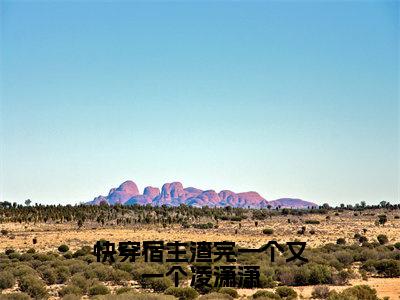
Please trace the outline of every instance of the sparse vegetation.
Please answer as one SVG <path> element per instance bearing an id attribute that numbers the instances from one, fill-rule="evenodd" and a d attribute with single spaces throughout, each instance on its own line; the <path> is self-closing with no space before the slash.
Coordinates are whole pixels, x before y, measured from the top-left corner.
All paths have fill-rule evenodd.
<path id="1" fill-rule="evenodd" d="M 100 207 L 79 207 L 80 214 L 76 214 L 75 208 L 53 206 L 51 211 L 46 207 L 29 206 L 31 211 L 21 223 L 31 235 L 27 237 L 26 250 L 16 251 L 10 238 L 10 232 L 18 234 L 16 230 L 9 230 L 5 222 L 19 222 L 18 217 L 29 208 L 17 206 L 5 211 L 0 208 L 0 221 L 9 233 L 0 235 L 8 244 L 4 252 L 0 254 L 0 289 L 16 288 L 15 297 L 43 299 L 49 296 L 46 285 L 52 290 L 54 285 L 63 284 L 54 292 L 57 296 L 72 299 L 91 296 L 101 299 L 115 299 L 111 297 L 138 297 L 144 295 L 142 291 L 153 292 L 144 297 L 168 297 L 189 298 L 191 294 L 202 292 L 204 299 L 231 299 L 238 296 L 236 288 L 220 288 L 214 287 L 198 291 L 185 287 L 183 280 L 178 288 L 174 288 L 170 277 L 142 279 L 141 275 L 147 273 L 165 273 L 171 265 L 143 263 L 143 257 L 138 257 L 136 262 L 121 262 L 119 256 L 114 264 L 98 263 L 90 245 L 77 249 L 68 239 L 54 243 L 52 251 L 40 249 L 46 241 L 45 234 L 33 232 L 34 224 L 42 218 L 46 219 L 44 228 L 68 222 L 76 233 L 78 220 L 85 220 L 82 231 L 87 231 L 91 228 L 114 228 L 111 226 L 124 226 L 136 228 L 149 224 L 149 228 L 155 228 L 164 223 L 168 231 L 176 228 L 202 234 L 202 230 L 207 230 L 207 234 L 215 234 L 217 227 L 231 235 L 237 229 L 237 236 L 241 238 L 250 232 L 261 239 L 264 234 L 269 235 L 273 234 L 279 237 L 299 231 L 298 239 L 308 238 L 319 240 L 327 233 L 326 226 L 341 222 L 329 208 L 317 209 L 306 211 L 272 209 L 254 210 L 227 208 L 152 207 L 125 207 L 116 205 Z M 391 211 L 373 213 L 359 210 L 358 221 L 368 217 L 372 225 L 377 219 L 377 215 L 388 216 L 385 225 L 367 231 L 363 223 L 352 234 L 333 239 L 328 243 L 307 246 L 303 256 L 309 258 L 309 263 L 295 262 L 286 263 L 285 259 L 290 255 L 289 251 L 275 253 L 275 264 L 269 261 L 269 253 L 242 253 L 238 258 L 238 265 L 261 265 L 260 288 L 275 288 L 277 292 L 258 291 L 253 298 L 264 294 L 264 299 L 291 299 L 293 287 L 309 285 L 314 287 L 312 297 L 322 299 L 341 299 L 350 295 L 354 290 L 339 293 L 327 290 L 326 284 L 334 286 L 348 284 L 350 279 L 357 277 L 367 281 L 370 277 L 381 278 L 391 278 L 400 277 L 400 243 L 391 232 L 393 226 L 398 226 Z M 58 221 L 54 212 L 60 213 L 61 208 L 70 213 Z M 352 217 L 352 211 L 346 212 L 346 208 L 340 211 L 340 219 Z M 140 293 L 134 292 L 129 283 L 133 279 Z M 275 225 L 283 223 L 289 227 L 281 229 Z M 358 288 L 360 293 L 370 293 L 362 288 Z M 102 216 L 95 219 L 94 216 L 100 212 Z M 359 271 L 353 271 L 355 266 L 360 266 Z M 317 220 L 325 220 L 317 225 Z M 168 295 L 155 295 L 163 292 Z M 332 219 L 326 218 L 328 212 Z M 290 215 L 290 223 L 286 222 Z M 34 239 L 36 244 L 30 245 Z"/>
<path id="2" fill-rule="evenodd" d="M 272 235 L 274 232 L 275 231 L 271 228 L 267 228 L 263 229 L 263 234 L 270 235 Z"/>

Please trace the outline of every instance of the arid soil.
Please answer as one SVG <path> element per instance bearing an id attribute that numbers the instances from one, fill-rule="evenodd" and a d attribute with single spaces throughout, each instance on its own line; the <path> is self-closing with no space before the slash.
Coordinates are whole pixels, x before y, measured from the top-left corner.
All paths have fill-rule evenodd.
<path id="1" fill-rule="evenodd" d="M 313 247 L 329 243 L 336 243 L 337 238 L 344 238 L 349 242 L 353 242 L 355 233 L 362 233 L 366 229 L 365 236 L 370 240 L 376 240 L 377 235 L 386 234 L 390 243 L 400 242 L 400 219 L 393 218 L 395 214 L 388 213 L 388 221 L 384 226 L 376 225 L 377 216 L 379 212 L 375 211 L 374 215 L 370 213 L 355 216 L 353 211 L 346 211 L 337 215 L 330 213 L 327 220 L 327 215 L 277 216 L 259 221 L 257 227 L 254 220 L 245 220 L 240 222 L 224 221 L 218 221 L 218 228 L 206 229 L 183 228 L 179 225 L 172 225 L 164 228 L 153 225 L 135 225 L 125 226 L 107 225 L 103 227 L 96 223 L 85 223 L 82 228 L 78 229 L 76 223 L 66 223 L 62 224 L 46 223 L 34 224 L 4 223 L 0 224 L 0 229 L 5 229 L 9 231 L 8 236 L 0 236 L 0 252 L 10 248 L 21 251 L 25 251 L 30 248 L 34 248 L 37 252 L 55 251 L 60 244 L 67 244 L 73 251 L 85 245 L 93 246 L 96 241 L 104 239 L 114 242 L 125 241 L 163 240 L 168 241 L 234 241 L 241 246 L 255 248 L 271 240 L 282 242 L 294 241 L 296 239 L 307 242 L 307 247 Z M 367 284 L 376 289 L 379 297 L 390 297 L 390 299 L 400 299 L 400 278 L 369 278 L 367 282 L 357 278 L 351 281 L 350 285 Z M 300 296 L 304 299 L 310 299 L 313 286 L 294 287 Z M 237 289 L 242 298 L 253 294 L 256 290 Z M 273 235 L 267 235 L 262 233 L 263 228 L 273 228 Z M 318 220 L 321 224 L 305 224 L 305 220 Z M 296 232 L 303 226 L 307 227 L 304 235 L 300 235 Z M 348 286 L 330 286 L 331 289 L 342 290 Z M 316 231 L 312 235 L 310 231 Z M 33 243 L 34 238 L 38 241 Z M 54 286 L 49 288 L 58 289 Z"/>
<path id="2" fill-rule="evenodd" d="M 1 229 L 8 229 L 12 235 L 0 236 L 0 250 L 3 251 L 8 248 L 19 250 L 25 250 L 31 248 L 41 251 L 54 250 L 61 244 L 68 244 L 71 250 L 87 245 L 92 245 L 98 240 L 103 238 L 112 242 L 127 241 L 161 240 L 168 241 L 235 241 L 238 245 L 248 247 L 257 247 L 271 240 L 282 242 L 292 241 L 296 239 L 307 242 L 307 247 L 312 247 L 328 243 L 335 243 L 339 237 L 351 241 L 356 233 L 362 233 L 363 229 L 367 229 L 365 236 L 370 240 L 376 240 L 376 235 L 385 234 L 389 239 L 389 243 L 400 242 L 400 219 L 394 219 L 393 215 L 388 214 L 388 222 L 383 226 L 374 225 L 378 215 L 362 215 L 354 216 L 353 212 L 349 211 L 336 216 L 330 213 L 328 221 L 324 215 L 288 216 L 275 216 L 266 220 L 258 221 L 258 227 L 253 220 L 241 220 L 241 229 L 238 222 L 220 221 L 216 229 L 205 229 L 183 228 L 179 225 L 172 225 L 166 228 L 158 227 L 154 225 L 108 226 L 102 227 L 97 224 L 86 223 L 79 231 L 75 223 L 55 224 L 34 224 L 4 223 L 0 225 Z M 271 235 L 264 235 L 261 231 L 265 228 L 272 228 L 275 232 Z M 321 224 L 305 224 L 304 220 L 320 220 Z M 303 236 L 296 233 L 302 226 L 306 226 L 306 231 Z M 32 243 L 34 236 L 37 240 L 37 245 Z M 292 223 L 287 223 L 290 218 Z M 314 234 L 309 233 L 314 230 Z"/>

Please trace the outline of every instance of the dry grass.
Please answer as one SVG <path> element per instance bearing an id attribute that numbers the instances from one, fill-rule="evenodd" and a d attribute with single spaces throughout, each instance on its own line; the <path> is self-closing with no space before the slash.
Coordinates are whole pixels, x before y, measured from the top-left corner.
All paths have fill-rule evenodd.
<path id="1" fill-rule="evenodd" d="M 325 219 L 327 215 L 279 216 L 259 221 L 257 228 L 253 220 L 243 220 L 239 229 L 239 222 L 219 221 L 219 229 L 206 229 L 206 230 L 190 228 L 185 229 L 178 225 L 163 228 L 152 225 L 112 226 L 101 227 L 97 224 L 86 223 L 82 229 L 77 230 L 76 223 L 52 224 L 32 224 L 6 223 L 0 224 L 0 229 L 6 229 L 11 233 L 6 236 L 0 236 L 0 251 L 10 248 L 22 251 L 33 248 L 40 252 L 56 250 L 59 245 L 67 244 L 72 251 L 85 245 L 92 246 L 96 241 L 102 238 L 115 242 L 130 240 L 131 241 L 157 240 L 172 241 L 234 241 L 241 246 L 250 247 L 257 247 L 271 240 L 282 242 L 292 241 L 298 239 L 307 242 L 307 247 L 312 247 L 328 243 L 335 243 L 340 236 L 348 241 L 353 241 L 354 233 L 362 233 L 364 228 L 368 230 L 365 235 L 369 240 L 376 240 L 376 235 L 383 234 L 388 236 L 390 243 L 400 242 L 400 219 L 394 219 L 394 213 L 387 213 L 389 221 L 383 226 L 374 225 L 380 211 L 373 211 L 374 217 L 369 212 L 356 216 L 350 211 L 346 211 L 337 216 L 330 212 L 330 220 Z M 351 281 L 351 285 L 362 284 L 367 284 L 376 289 L 380 297 L 389 297 L 396 300 L 400 298 L 400 278 L 370 278 L 367 282 L 360 279 Z M 295 287 L 295 290 L 305 299 L 310 299 L 313 286 Z M 256 290 L 238 289 L 239 294 L 244 298 L 254 293 Z M 306 219 L 320 220 L 320 224 L 314 225 L 303 224 Z M 261 231 L 265 228 L 272 228 L 275 232 L 271 235 L 264 235 Z M 297 231 L 303 226 L 307 227 L 305 235 L 298 235 Z M 342 290 L 347 286 L 330 286 L 331 289 Z M 50 286 L 48 290 L 58 290 L 59 286 Z M 35 236 L 38 242 L 34 245 L 32 241 Z M 310 234 L 311 229 L 315 230 L 315 234 Z M 288 224 L 288 218 L 292 220 Z M 54 295 L 51 299 L 57 299 Z"/>
<path id="2" fill-rule="evenodd" d="M 362 233 L 363 229 L 367 228 L 366 237 L 371 240 L 375 240 L 378 234 L 387 234 L 390 243 L 398 242 L 400 233 L 400 219 L 394 219 L 394 214 L 388 213 L 389 221 L 383 226 L 375 226 L 378 213 L 374 216 L 367 215 L 355 216 L 349 210 L 337 216 L 330 214 L 330 220 L 325 219 L 326 215 L 288 216 L 279 216 L 258 222 L 257 228 L 252 220 L 244 220 L 239 230 L 239 222 L 219 221 L 219 229 L 205 229 L 183 228 L 179 225 L 173 225 L 167 228 L 163 228 L 152 225 L 143 225 L 98 227 L 98 224 L 87 224 L 78 231 L 75 223 L 53 224 L 28 224 L 4 223 L 0 225 L 1 229 L 6 229 L 10 231 L 13 239 L 8 236 L 0 236 L 0 251 L 9 248 L 13 248 L 17 250 L 25 250 L 33 247 L 40 251 L 53 250 L 61 244 L 67 244 L 73 250 L 84 245 L 92 245 L 98 240 L 102 238 L 115 242 L 128 240 L 135 241 L 152 240 L 179 241 L 221 241 L 225 240 L 234 241 L 241 246 L 252 247 L 257 247 L 270 240 L 276 240 L 280 242 L 292 241 L 298 239 L 307 242 L 308 248 L 328 243 L 335 243 L 340 236 L 352 241 L 355 233 Z M 321 224 L 315 225 L 303 224 L 306 219 L 320 220 Z M 262 228 L 274 228 L 274 232 L 271 236 L 262 234 Z M 307 229 L 305 235 L 298 235 L 297 231 L 304 225 Z M 32 241 L 33 237 L 37 237 L 37 244 L 33 246 Z M 310 234 L 311 229 L 315 230 L 315 234 Z M 286 220 L 291 218 L 291 224 Z M 234 234 L 237 228 L 238 233 Z"/>

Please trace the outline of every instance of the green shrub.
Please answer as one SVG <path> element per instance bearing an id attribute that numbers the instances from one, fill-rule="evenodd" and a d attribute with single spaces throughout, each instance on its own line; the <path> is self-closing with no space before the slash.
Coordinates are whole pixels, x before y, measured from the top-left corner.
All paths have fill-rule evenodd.
<path id="1" fill-rule="evenodd" d="M 272 235 L 274 232 L 275 231 L 271 228 L 267 228 L 263 229 L 263 234 L 270 235 Z"/>
<path id="2" fill-rule="evenodd" d="M 57 276 L 57 283 L 62 284 L 60 283 L 65 283 L 69 278 L 71 275 L 70 271 L 69 271 L 68 267 L 64 266 L 58 266 L 60 267 L 56 267 L 55 269 Z"/>
<path id="3" fill-rule="evenodd" d="M 59 292 L 59 296 L 64 297 L 62 296 L 69 295 L 82 295 L 83 293 L 82 289 L 76 285 L 70 284 L 71 285 L 64 286 Z"/>
<path id="4" fill-rule="evenodd" d="M 105 295 L 110 293 L 109 289 L 105 285 L 101 283 L 96 283 L 98 284 L 95 284 L 89 288 L 89 295 Z"/>
<path id="5" fill-rule="evenodd" d="M 198 296 L 199 295 L 197 291 L 194 289 L 190 287 L 170 287 L 166 289 L 164 293 L 167 295 L 172 295 L 179 299 L 185 300 L 189 300 L 196 299 Z"/>
<path id="6" fill-rule="evenodd" d="M 21 256 L 21 254 L 17 252 L 13 252 L 9 254 L 9 258 L 12 259 L 20 260 Z"/>
<path id="7" fill-rule="evenodd" d="M 227 294 L 215 292 L 213 292 L 202 296 L 197 299 L 199 300 L 230 300 L 234 299 L 233 297 Z"/>
<path id="8" fill-rule="evenodd" d="M 351 276 L 351 274 L 350 272 L 345 270 L 342 270 L 338 273 L 333 275 L 332 278 L 332 283 L 336 285 L 343 285 L 347 284 Z"/>
<path id="9" fill-rule="evenodd" d="M 352 287 L 346 289 L 340 293 L 333 293 L 327 298 L 330 300 L 351 300 L 355 299 L 366 300 L 379 300 L 379 299 L 376 294 L 376 290 L 372 288 L 367 285 L 360 285 Z"/>
<path id="10" fill-rule="evenodd" d="M 387 216 L 385 215 L 378 215 L 378 222 L 380 225 L 384 225 L 387 221 Z"/>
<path id="11" fill-rule="evenodd" d="M 79 274 L 75 274 L 71 279 L 71 283 L 79 287 L 83 292 L 83 293 L 87 293 L 89 286 L 89 282 L 83 275 Z"/>
<path id="12" fill-rule="evenodd" d="M 159 278 L 143 278 L 140 280 L 140 284 L 143 288 L 147 288 L 152 289 L 156 292 L 163 292 L 167 289 L 173 285 L 173 284 L 172 280 L 168 277 L 163 277 Z"/>
<path id="13" fill-rule="evenodd" d="M 21 255 L 19 259 L 21 261 L 29 261 L 33 260 L 33 258 L 32 254 L 28 253 L 25 253 L 21 254 Z"/>
<path id="14" fill-rule="evenodd" d="M 207 223 L 194 224 L 192 225 L 194 228 L 201 229 L 209 229 L 214 228 L 214 227 L 213 223 L 209 222 Z"/>
<path id="15" fill-rule="evenodd" d="M 328 286 L 317 286 L 313 288 L 312 293 L 312 298 L 321 299 L 326 299 L 330 296 L 329 295 L 330 290 Z"/>
<path id="16" fill-rule="evenodd" d="M 92 270 L 97 278 L 101 281 L 108 281 L 112 280 L 112 275 L 113 269 L 109 266 L 97 262 L 90 265 L 89 264 L 90 269 L 88 270 Z"/>
<path id="17" fill-rule="evenodd" d="M 266 276 L 266 275 L 262 273 L 260 274 L 259 283 L 259 287 L 262 288 L 275 288 L 277 285 L 276 281 L 273 280 L 272 276 Z"/>
<path id="18" fill-rule="evenodd" d="M 272 292 L 264 290 L 260 290 L 256 292 L 252 295 L 253 300 L 254 299 L 260 298 L 267 299 L 274 299 L 278 300 L 283 299 L 280 296 Z"/>
<path id="19" fill-rule="evenodd" d="M 346 240 L 343 238 L 339 238 L 338 240 L 337 238 L 336 244 L 341 245 L 345 245 L 346 244 Z"/>
<path id="20" fill-rule="evenodd" d="M 368 280 L 368 276 L 366 271 L 364 270 L 359 269 L 361 270 L 359 271 L 361 276 L 362 280 L 367 281 Z"/>
<path id="21" fill-rule="evenodd" d="M 47 291 L 43 282 L 43 281 L 31 275 L 27 275 L 20 278 L 20 289 L 22 292 L 26 292 L 28 294 L 33 298 L 38 299 L 46 299 L 48 296 Z"/>
<path id="22" fill-rule="evenodd" d="M 396 242 L 394 245 L 394 246 L 396 249 L 400 250 L 400 242 Z"/>
<path id="23" fill-rule="evenodd" d="M 81 256 L 84 256 L 90 253 L 86 252 L 88 251 L 84 249 L 79 249 L 73 253 L 72 256 L 73 258 L 77 258 Z"/>
<path id="24" fill-rule="evenodd" d="M 12 271 L 14 275 L 14 276 L 19 277 L 25 276 L 27 275 L 38 276 L 38 274 L 35 269 L 25 264 L 21 264 L 21 265 L 16 266 Z"/>
<path id="25" fill-rule="evenodd" d="M 313 285 L 320 284 L 328 284 L 332 283 L 332 274 L 331 270 L 328 266 L 324 265 L 309 265 L 308 267 L 310 271 L 309 284 Z"/>
<path id="26" fill-rule="evenodd" d="M 115 290 L 117 291 L 115 291 L 117 295 L 118 295 L 131 292 L 132 291 L 134 290 L 130 287 L 126 287 L 128 286 L 124 287 L 122 287 Z"/>
<path id="27" fill-rule="evenodd" d="M 308 224 L 320 224 L 320 221 L 316 220 L 305 220 L 305 222 L 303 223 Z"/>
<path id="28" fill-rule="evenodd" d="M 5 252 L 6 255 L 10 255 L 10 254 L 15 252 L 15 250 L 13 249 L 6 249 Z"/>
<path id="29" fill-rule="evenodd" d="M 335 258 L 341 263 L 346 266 L 348 266 L 353 263 L 353 256 L 350 252 L 343 250 L 342 251 L 338 251 L 334 253 Z"/>
<path id="30" fill-rule="evenodd" d="M 278 295 L 283 299 L 289 300 L 293 299 L 297 299 L 297 292 L 293 289 L 289 287 L 283 286 L 280 287 L 276 288 L 275 292 L 276 292 L 277 296 Z"/>
<path id="31" fill-rule="evenodd" d="M 46 268 L 41 271 L 41 276 L 44 281 L 49 285 L 54 284 L 57 282 L 57 274 L 54 268 Z"/>
<path id="32" fill-rule="evenodd" d="M 239 295 L 236 289 L 227 287 L 223 287 L 218 290 L 218 293 L 227 294 L 234 298 L 238 298 L 239 296 Z"/>
<path id="33" fill-rule="evenodd" d="M 15 284 L 15 278 L 13 274 L 11 272 L 7 271 L 4 271 L 0 272 L 0 291 L 3 289 L 12 288 Z"/>
<path id="34" fill-rule="evenodd" d="M 395 277 L 399 277 L 400 275 L 400 261 L 395 260 L 391 259 L 383 259 L 375 262 L 374 266 L 378 273 L 379 274 L 384 276 L 385 277 L 391 277 L 389 278 Z"/>
<path id="35" fill-rule="evenodd" d="M 378 235 L 377 238 L 378 242 L 382 245 L 387 244 L 389 240 L 388 239 L 386 235 L 382 234 Z"/>
<path id="36" fill-rule="evenodd" d="M 68 251 L 69 251 L 69 247 L 67 245 L 63 244 L 58 247 L 58 251 L 64 253 Z"/>
<path id="37" fill-rule="evenodd" d="M 0 295 L 0 299 L 3 300 L 31 300 L 31 298 L 28 294 L 24 293 L 16 292 L 17 293 L 2 294 Z"/>
<path id="38" fill-rule="evenodd" d="M 118 269 L 114 269 L 111 273 L 110 280 L 117 284 L 120 284 L 124 282 L 132 279 L 132 275 L 129 273 L 125 271 Z"/>
<path id="39" fill-rule="evenodd" d="M 81 273 L 87 270 L 87 265 L 85 262 L 77 260 L 71 260 L 69 264 L 68 265 L 69 270 L 72 275 L 74 274 Z"/>

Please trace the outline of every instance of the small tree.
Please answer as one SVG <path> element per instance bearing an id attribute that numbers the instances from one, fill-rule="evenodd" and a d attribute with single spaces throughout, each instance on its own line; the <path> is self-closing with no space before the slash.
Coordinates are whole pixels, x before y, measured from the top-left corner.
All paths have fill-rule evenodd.
<path id="1" fill-rule="evenodd" d="M 381 234 L 377 236 L 377 239 L 380 244 L 383 245 L 387 243 L 388 243 L 389 240 L 388 239 L 386 235 L 382 234 Z"/>
<path id="2" fill-rule="evenodd" d="M 60 252 L 64 253 L 68 251 L 69 249 L 69 247 L 67 245 L 63 244 L 59 246 L 58 249 Z"/>
<path id="3" fill-rule="evenodd" d="M 345 238 L 338 238 L 336 242 L 336 244 L 341 245 L 345 245 L 346 243 L 346 242 Z"/>
<path id="4" fill-rule="evenodd" d="M 270 235 L 274 233 L 272 232 L 274 232 L 272 228 L 267 228 L 263 229 L 263 234 Z"/>
<path id="5" fill-rule="evenodd" d="M 78 229 L 82 229 L 81 228 L 83 225 L 83 220 L 81 219 L 79 219 L 77 223 L 78 227 Z"/>
<path id="6" fill-rule="evenodd" d="M 387 221 L 387 216 L 385 215 L 380 215 L 379 214 L 378 219 L 379 224 L 383 226 Z"/>

